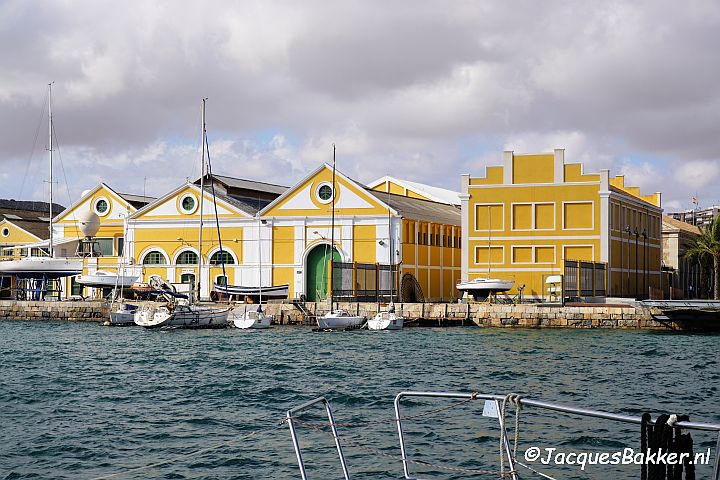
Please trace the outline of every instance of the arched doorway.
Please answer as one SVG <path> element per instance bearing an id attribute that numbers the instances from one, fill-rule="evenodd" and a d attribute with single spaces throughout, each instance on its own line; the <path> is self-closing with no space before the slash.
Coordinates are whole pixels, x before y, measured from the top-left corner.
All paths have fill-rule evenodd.
<path id="1" fill-rule="evenodd" d="M 306 281 L 306 295 L 307 301 L 313 302 L 325 299 L 328 293 L 328 266 L 330 259 L 330 246 L 326 244 L 322 244 L 315 247 L 307 254 L 305 269 Z M 342 259 L 337 249 L 333 248 L 333 261 L 341 263 Z"/>

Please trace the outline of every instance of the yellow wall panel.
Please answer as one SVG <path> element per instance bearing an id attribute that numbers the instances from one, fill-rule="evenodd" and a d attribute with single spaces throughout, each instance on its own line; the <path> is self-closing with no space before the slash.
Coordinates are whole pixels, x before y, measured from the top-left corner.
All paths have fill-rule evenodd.
<path id="1" fill-rule="evenodd" d="M 590 246 L 564 246 L 564 259 L 569 260 L 593 260 L 593 248 Z"/>
<path id="2" fill-rule="evenodd" d="M 504 210 L 503 205 L 481 205 L 475 205 L 475 220 L 474 224 L 477 231 L 487 231 L 489 226 L 491 230 L 502 230 L 504 227 Z"/>
<path id="3" fill-rule="evenodd" d="M 532 204 L 513 204 L 512 207 L 512 228 L 516 230 L 528 230 L 532 228 Z"/>
<path id="4" fill-rule="evenodd" d="M 532 263 L 532 247 L 528 246 L 526 247 L 522 246 L 512 247 L 512 263 Z"/>
<path id="5" fill-rule="evenodd" d="M 363 263 L 376 263 L 376 246 L 377 242 L 375 225 L 355 225 L 353 228 L 353 244 L 354 260 Z"/>
<path id="6" fill-rule="evenodd" d="M 583 202 L 579 203 L 564 203 L 564 229 L 589 229 L 593 228 L 594 219 L 593 216 L 593 202 Z"/>
<path id="7" fill-rule="evenodd" d="M 290 264 L 294 263 L 294 226 L 273 226 L 273 257 L 272 259 L 274 264 Z"/>
<path id="8" fill-rule="evenodd" d="M 541 154 L 539 155 L 518 155 L 514 156 L 513 167 L 513 184 L 546 183 L 554 183 L 554 155 Z"/>
<path id="9" fill-rule="evenodd" d="M 490 264 L 500 264 L 504 263 L 504 248 L 497 246 L 475 246 L 475 264 L 482 266 L 488 264 L 488 252 L 490 252 Z"/>
<path id="10" fill-rule="evenodd" d="M 278 285 L 289 284 L 289 289 L 288 298 L 295 298 L 294 285 L 294 267 L 274 267 L 272 273 L 272 285 Z"/>
<path id="11" fill-rule="evenodd" d="M 535 263 L 555 263 L 555 248 L 551 246 L 539 246 L 535 248 Z"/>
<path id="12" fill-rule="evenodd" d="M 543 203 L 535 205 L 535 229 L 550 230 L 555 229 L 555 203 Z"/>

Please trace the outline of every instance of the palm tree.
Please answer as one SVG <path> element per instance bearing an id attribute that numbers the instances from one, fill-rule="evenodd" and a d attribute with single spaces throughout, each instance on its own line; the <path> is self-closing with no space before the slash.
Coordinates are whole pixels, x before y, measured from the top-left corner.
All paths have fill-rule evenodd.
<path id="1" fill-rule="evenodd" d="M 694 240 L 692 244 L 685 253 L 685 257 L 698 262 L 702 273 L 705 266 L 712 261 L 713 267 L 713 281 L 714 287 L 713 296 L 715 300 L 720 300 L 720 217 L 715 217 L 708 225 L 700 228 L 700 234 Z"/>

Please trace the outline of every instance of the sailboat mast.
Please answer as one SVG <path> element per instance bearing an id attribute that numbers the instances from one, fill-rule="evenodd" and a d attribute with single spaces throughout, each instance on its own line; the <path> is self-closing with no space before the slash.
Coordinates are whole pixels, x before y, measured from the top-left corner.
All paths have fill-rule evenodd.
<path id="1" fill-rule="evenodd" d="M 330 310 L 332 313 L 333 305 L 333 272 L 332 263 L 334 256 L 334 235 L 335 213 L 335 204 L 336 190 L 335 186 L 336 154 L 336 147 L 333 142 L 333 160 L 332 183 L 332 199 L 331 222 L 330 268 L 329 279 L 330 301 Z"/>
<path id="2" fill-rule="evenodd" d="M 394 262 L 394 254 L 392 238 L 392 224 L 390 206 L 390 201 L 389 182 L 388 185 L 387 195 L 388 217 L 389 248 L 390 258 L 390 303 L 393 304 L 393 290 L 395 279 L 393 268 Z"/>
<path id="3" fill-rule="evenodd" d="M 49 256 L 54 258 L 53 249 L 53 227 L 52 223 L 53 213 L 53 135 L 52 128 L 53 130 L 52 115 L 52 82 L 48 86 L 48 133 L 49 139 L 48 143 L 49 157 L 49 199 L 50 197 L 49 206 Z"/>
<path id="4" fill-rule="evenodd" d="M 202 152 L 201 157 L 200 197 L 199 202 L 199 229 L 198 252 L 198 264 L 197 287 L 197 301 L 200 301 L 201 289 L 202 263 L 203 220 L 204 208 L 204 187 L 205 169 L 206 127 L 205 114 L 206 98 L 203 97 L 201 107 L 201 148 Z"/>
<path id="5" fill-rule="evenodd" d="M 261 238 L 261 221 L 258 216 L 258 250 L 259 272 L 259 305 L 258 309 L 261 310 L 262 308 L 262 261 Z"/>

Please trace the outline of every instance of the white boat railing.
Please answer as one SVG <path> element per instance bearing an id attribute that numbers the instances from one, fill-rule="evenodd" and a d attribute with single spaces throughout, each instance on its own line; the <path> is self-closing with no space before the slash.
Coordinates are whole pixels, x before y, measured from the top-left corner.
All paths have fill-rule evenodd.
<path id="1" fill-rule="evenodd" d="M 503 431 L 505 457 L 509 468 L 508 476 L 514 480 L 518 478 L 516 472 L 515 463 L 507 433 L 504 429 L 504 421 L 499 413 L 506 396 L 489 394 L 408 391 L 399 393 L 394 400 L 395 415 L 393 420 L 397 427 L 404 476 L 405 480 L 418 480 L 418 477 L 411 475 L 410 466 L 412 462 L 407 453 L 407 444 L 404 436 L 401 411 L 401 401 L 406 398 L 419 397 L 454 399 L 470 401 L 481 400 L 485 402 L 485 409 L 496 412 L 487 416 L 497 416 L 500 426 Z M 299 420 L 295 417 L 299 413 L 321 403 L 325 408 L 329 426 L 330 426 L 345 479 L 350 480 L 347 465 L 329 401 L 324 397 L 319 397 L 287 411 L 286 418 L 290 431 L 302 479 L 307 480 L 307 475 L 294 422 Z M 534 407 L 568 414 L 639 425 L 643 423 L 643 418 L 596 410 L 581 408 L 526 398 L 522 398 L 519 403 L 524 407 Z M 717 433 L 713 471 L 710 480 L 720 480 L 720 424 L 679 421 L 672 426 L 682 429 L 704 431 Z M 647 424 L 655 425 L 656 418 L 652 418 Z"/>

